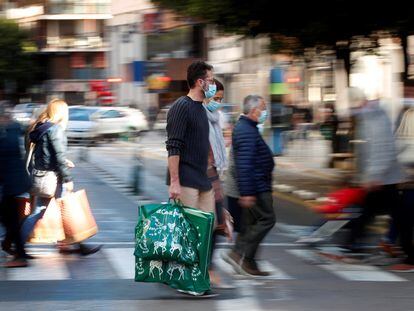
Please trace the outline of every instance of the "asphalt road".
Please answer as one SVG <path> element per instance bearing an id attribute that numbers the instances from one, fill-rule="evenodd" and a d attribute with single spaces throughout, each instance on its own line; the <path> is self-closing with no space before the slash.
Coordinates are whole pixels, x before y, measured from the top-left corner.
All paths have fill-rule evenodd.
<path id="1" fill-rule="evenodd" d="M 235 275 L 231 268 L 220 257 L 232 244 L 220 239 L 214 259 L 220 273 L 226 281 L 235 285 L 233 290 L 217 290 L 220 295 L 213 299 L 189 299 L 162 285 L 133 282 L 134 266 L 133 249 L 134 228 L 136 223 L 138 205 L 150 202 L 165 201 L 167 189 L 165 185 L 165 163 L 161 157 L 143 157 L 142 190 L 139 195 L 134 194 L 130 187 L 134 148 L 129 149 L 123 144 L 116 143 L 89 149 L 88 162 L 79 161 L 80 147 L 71 148 L 72 158 L 79 165 L 73 170 L 76 189 L 86 189 L 91 206 L 100 230 L 88 243 L 103 244 L 103 250 L 89 257 L 58 254 L 53 245 L 28 245 L 29 252 L 37 257 L 28 268 L 16 269 L 0 269 L 0 310 L 207 310 L 384 310 L 411 310 L 413 305 L 414 274 L 399 274 L 388 271 L 386 266 L 378 266 L 379 262 L 362 262 L 344 263 L 320 255 L 320 251 L 334 253 L 338 251 L 335 245 L 329 244 L 319 248 L 312 248 L 295 242 L 298 238 L 309 232 L 320 218 L 302 201 L 286 195 L 274 197 L 278 223 L 265 240 L 259 252 L 260 264 L 273 272 L 269 278 L 251 279 Z M 138 148 L 146 147 L 154 151 L 156 147 L 147 145 Z"/>

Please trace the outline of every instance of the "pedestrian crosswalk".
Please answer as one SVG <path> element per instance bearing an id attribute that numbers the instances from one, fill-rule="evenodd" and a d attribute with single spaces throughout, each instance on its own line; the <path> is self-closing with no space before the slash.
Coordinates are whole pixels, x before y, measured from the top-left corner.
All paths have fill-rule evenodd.
<path id="1" fill-rule="evenodd" d="M 106 279 L 133 280 L 135 263 L 133 252 L 133 245 L 125 245 L 125 247 L 118 247 L 107 245 L 99 253 L 86 257 L 59 254 L 54 247 L 30 247 L 29 252 L 37 258 L 30 261 L 30 267 L 18 269 L 4 269 L 0 275 L 0 281 L 45 281 L 68 280 L 93 280 Z M 272 282 L 277 281 L 305 280 L 313 275 L 318 275 L 318 279 L 332 280 L 332 278 L 348 282 L 403 282 L 409 280 L 395 273 L 387 271 L 385 267 L 381 267 L 365 264 L 352 264 L 334 261 L 322 258 L 315 249 L 293 248 L 279 249 L 280 257 L 276 254 L 274 259 L 259 261 L 259 267 L 264 270 L 272 272 L 270 276 L 256 280 Z M 230 278 L 237 280 L 245 280 L 250 278 L 235 274 L 232 267 L 221 258 L 227 249 L 222 248 L 215 251 L 213 261 L 217 269 Z M 303 266 L 299 269 L 294 269 L 299 265 Z M 4 256 L 1 260 L 6 260 Z"/>

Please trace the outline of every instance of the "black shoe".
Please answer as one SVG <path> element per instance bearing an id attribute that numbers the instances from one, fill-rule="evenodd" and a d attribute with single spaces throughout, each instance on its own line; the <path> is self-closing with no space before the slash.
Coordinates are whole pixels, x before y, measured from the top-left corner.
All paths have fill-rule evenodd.
<path id="1" fill-rule="evenodd" d="M 263 271 L 259 269 L 255 260 L 251 259 L 247 259 L 245 258 L 242 263 L 241 266 L 241 268 L 244 273 L 244 274 L 252 276 L 269 276 L 270 274 L 269 272 Z"/>
<path id="2" fill-rule="evenodd" d="M 32 260 L 37 258 L 36 257 L 26 253 L 26 254 L 22 257 L 28 260 Z"/>
<path id="3" fill-rule="evenodd" d="M 13 249 L 12 250 L 11 243 L 8 243 L 10 242 L 4 240 L 3 242 L 2 240 L 1 246 L 2 250 L 8 254 L 13 256 L 17 254 L 16 253 Z"/>
<path id="4" fill-rule="evenodd" d="M 60 255 L 61 254 L 67 255 L 74 254 L 79 254 L 80 252 L 80 247 L 73 248 L 71 245 L 59 245 L 58 247 Z"/>
<path id="5" fill-rule="evenodd" d="M 84 244 L 79 244 L 79 250 L 81 255 L 83 256 L 87 256 L 95 253 L 99 251 L 102 247 L 102 245 L 94 246 L 88 246 Z"/>

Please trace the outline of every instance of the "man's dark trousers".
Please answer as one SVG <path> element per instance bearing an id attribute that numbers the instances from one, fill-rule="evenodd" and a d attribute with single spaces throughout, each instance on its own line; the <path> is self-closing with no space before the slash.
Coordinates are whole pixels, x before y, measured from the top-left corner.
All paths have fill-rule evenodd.
<path id="1" fill-rule="evenodd" d="M 264 192 L 258 194 L 256 197 L 256 204 L 249 208 L 243 208 L 242 215 L 242 226 L 241 231 L 237 237 L 234 250 L 242 256 L 244 255 L 245 259 L 251 260 L 255 259 L 255 256 L 260 243 L 264 239 L 268 232 L 272 229 L 276 222 L 276 218 L 273 206 L 272 192 Z"/>

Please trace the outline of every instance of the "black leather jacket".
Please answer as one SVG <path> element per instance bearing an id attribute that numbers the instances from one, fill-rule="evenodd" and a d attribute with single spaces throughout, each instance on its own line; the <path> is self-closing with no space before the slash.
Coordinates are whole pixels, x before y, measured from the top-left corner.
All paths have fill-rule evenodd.
<path id="1" fill-rule="evenodd" d="M 36 145 L 33 154 L 33 168 L 40 170 L 52 171 L 56 172 L 61 182 L 64 183 L 72 181 L 72 177 L 66 162 L 67 140 L 64 129 L 59 125 L 48 122 L 37 124 L 35 128 L 29 134 L 30 141 Z"/>

